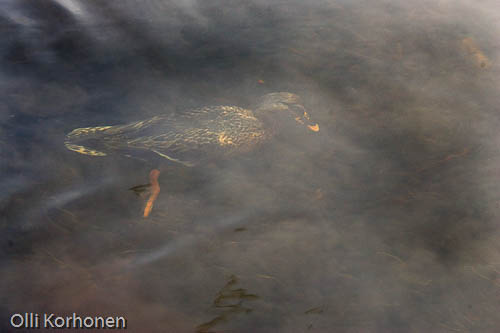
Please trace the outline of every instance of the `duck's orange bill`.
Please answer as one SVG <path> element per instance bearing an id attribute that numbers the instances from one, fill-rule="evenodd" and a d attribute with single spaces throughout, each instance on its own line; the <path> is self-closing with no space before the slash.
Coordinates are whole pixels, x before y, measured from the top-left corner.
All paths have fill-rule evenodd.
<path id="1" fill-rule="evenodd" d="M 318 132 L 319 130 L 319 125 L 317 124 L 313 125 L 308 125 L 307 127 L 311 130 L 315 132 Z"/>

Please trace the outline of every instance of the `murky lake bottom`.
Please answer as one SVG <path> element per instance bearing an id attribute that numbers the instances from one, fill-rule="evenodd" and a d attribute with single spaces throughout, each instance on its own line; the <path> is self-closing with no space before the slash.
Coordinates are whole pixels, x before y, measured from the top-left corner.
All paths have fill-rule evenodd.
<path id="1" fill-rule="evenodd" d="M 28 313 L 91 316 L 124 316 L 129 332 L 497 332 L 500 325 L 500 216 L 499 83 L 499 7 L 495 2 L 443 1 L 434 2 L 366 1 L 212 1 L 127 1 L 96 2 L 56 0 L 40 2 L 6 1 L 0 5 L 2 27 L 7 33 L 0 43 L 2 97 L 0 101 L 0 277 L 0 329 L 12 332 L 11 315 Z M 207 105 L 235 105 L 251 109 L 260 96 L 281 90 L 299 95 L 312 118 L 319 124 L 319 132 L 285 133 L 257 150 L 229 159 L 213 161 L 192 168 L 165 161 L 159 180 L 162 189 L 149 218 L 142 218 L 146 198 L 128 189 L 146 182 L 155 162 L 131 158 L 121 154 L 99 157 L 77 154 L 64 147 L 65 135 L 75 128 L 121 124 Z M 25 326 L 15 332 L 33 331 Z"/>

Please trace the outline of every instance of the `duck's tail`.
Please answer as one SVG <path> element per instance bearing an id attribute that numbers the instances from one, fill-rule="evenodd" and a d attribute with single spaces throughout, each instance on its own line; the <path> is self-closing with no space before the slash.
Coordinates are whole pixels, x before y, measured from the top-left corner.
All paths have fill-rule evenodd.
<path id="1" fill-rule="evenodd" d="M 107 154 L 103 152 L 78 144 L 79 143 L 87 141 L 89 139 L 96 137 L 98 134 L 103 133 L 114 126 L 99 126 L 97 127 L 93 127 L 79 128 L 75 129 L 69 133 L 67 135 L 64 143 L 67 149 L 81 154 L 93 156 L 106 156 Z"/>

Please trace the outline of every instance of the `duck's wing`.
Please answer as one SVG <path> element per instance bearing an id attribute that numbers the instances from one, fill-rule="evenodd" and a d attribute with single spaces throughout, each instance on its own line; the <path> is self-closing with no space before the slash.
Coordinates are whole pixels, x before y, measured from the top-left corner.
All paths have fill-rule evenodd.
<path id="1" fill-rule="evenodd" d="M 186 120 L 179 119 L 174 115 L 168 115 L 164 116 L 156 116 L 151 118 L 122 125 L 106 126 L 83 128 L 76 129 L 68 135 L 67 140 L 69 142 L 77 136 L 79 140 L 93 140 L 94 145 L 98 144 L 103 151 L 111 152 L 112 151 L 124 153 L 128 156 L 140 158 L 145 157 L 141 152 L 149 151 L 176 162 L 190 165 L 192 162 L 180 160 L 173 155 L 178 150 L 168 151 L 170 146 L 175 147 L 177 140 L 175 133 L 182 132 L 181 128 L 185 128 L 187 124 Z M 187 143 L 182 144 L 188 150 Z"/>
<path id="2" fill-rule="evenodd" d="M 251 111 L 242 108 L 231 106 L 214 106 L 191 110 L 164 118 L 160 121 L 151 123 L 148 130 L 143 130 L 141 135 L 126 142 L 129 148 L 148 150 L 169 160 L 188 165 L 194 165 L 202 162 L 207 159 L 215 159 L 233 154 L 233 153 L 247 150 L 264 136 L 261 122 L 254 117 Z"/>
<path id="3" fill-rule="evenodd" d="M 213 148 L 215 134 L 208 129 L 187 127 L 179 128 L 179 124 L 165 133 L 155 133 L 151 135 L 138 137 L 127 142 L 126 148 L 136 150 L 146 150 L 154 153 L 168 160 L 190 166 L 195 165 L 208 158 L 217 152 Z"/>
<path id="4" fill-rule="evenodd" d="M 148 132 L 157 125 L 163 123 L 166 117 L 158 116 L 152 118 L 123 125 L 117 125 L 77 128 L 68 133 L 65 138 L 64 145 L 70 150 L 78 152 L 83 154 L 95 156 L 105 156 L 110 153 L 127 149 L 127 142 L 136 138 L 147 135 Z"/>

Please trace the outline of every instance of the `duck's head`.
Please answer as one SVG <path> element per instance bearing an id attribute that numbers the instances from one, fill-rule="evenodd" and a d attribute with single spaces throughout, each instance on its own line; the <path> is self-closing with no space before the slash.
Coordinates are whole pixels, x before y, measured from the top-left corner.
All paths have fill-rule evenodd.
<path id="1" fill-rule="evenodd" d="M 275 129 L 281 127 L 292 126 L 305 128 L 313 132 L 319 132 L 319 125 L 311 120 L 310 116 L 303 105 L 298 95 L 287 92 L 278 92 L 267 94 L 261 97 L 260 101 L 255 110 L 255 115 L 264 122 L 265 125 Z"/>

